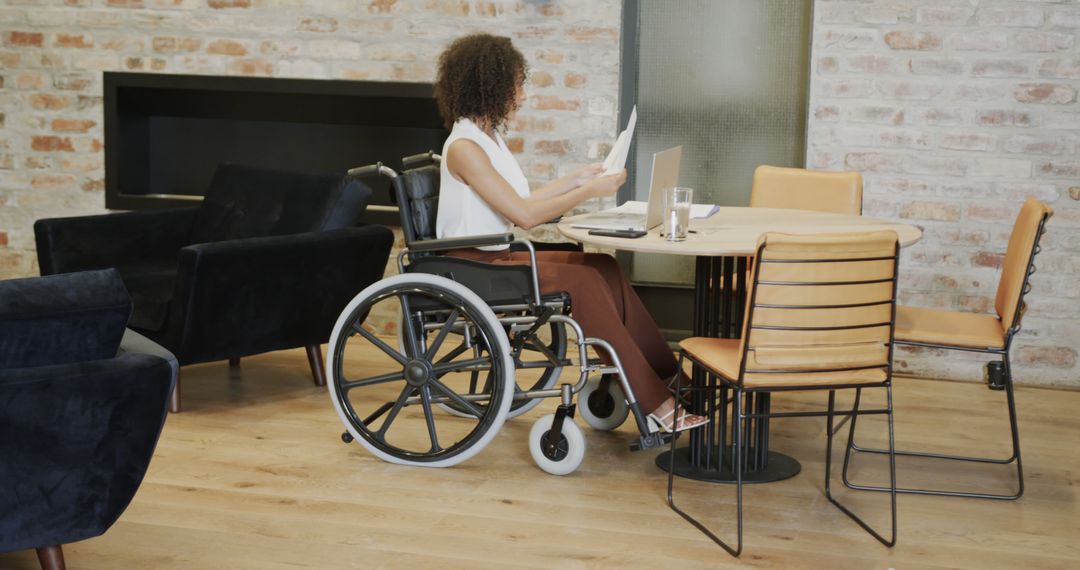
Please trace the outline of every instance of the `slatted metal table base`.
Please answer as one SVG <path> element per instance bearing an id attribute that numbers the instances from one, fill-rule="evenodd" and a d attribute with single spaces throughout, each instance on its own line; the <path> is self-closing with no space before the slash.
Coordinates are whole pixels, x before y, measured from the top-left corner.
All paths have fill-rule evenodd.
<path id="1" fill-rule="evenodd" d="M 732 469 L 731 441 L 735 426 L 727 389 L 717 389 L 715 378 L 710 380 L 704 372 L 695 367 L 692 377 L 693 386 L 710 389 L 692 391 L 691 408 L 694 413 L 707 416 L 710 420 L 709 426 L 691 430 L 688 435 L 689 445 L 675 450 L 675 475 L 702 481 L 735 483 L 735 475 Z M 702 257 L 696 257 L 694 335 L 722 338 L 737 338 L 741 337 L 747 292 L 747 273 L 748 259 L 744 257 Z M 743 478 L 744 483 L 772 482 L 789 478 L 799 473 L 801 466 L 793 457 L 769 450 L 769 418 L 745 419 L 744 433 L 747 449 Z M 756 394 L 747 393 L 744 398 L 747 412 L 768 413 L 771 406 L 771 395 L 766 393 Z M 670 463 L 668 450 L 656 457 L 656 464 L 666 471 Z"/>

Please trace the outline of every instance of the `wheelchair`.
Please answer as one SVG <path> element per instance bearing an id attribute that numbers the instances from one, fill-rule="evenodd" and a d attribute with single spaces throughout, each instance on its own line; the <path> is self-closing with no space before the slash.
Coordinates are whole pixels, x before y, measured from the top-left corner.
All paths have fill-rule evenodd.
<path id="1" fill-rule="evenodd" d="M 430 152 L 403 158 L 401 174 L 381 163 L 352 169 L 347 175 L 362 179 L 389 178 L 392 201 L 398 206 L 405 246 L 396 258 L 399 274 L 374 283 L 353 298 L 339 316 L 331 334 L 326 360 L 330 398 L 346 429 L 342 436 L 344 443 L 358 442 L 379 459 L 398 464 L 434 467 L 456 466 L 480 452 L 497 434 L 504 421 L 533 409 L 544 398 L 561 398 L 555 412 L 537 419 L 530 431 L 528 448 L 538 467 L 551 474 L 566 475 L 578 469 L 585 455 L 585 437 L 574 421 L 576 411 L 592 428 L 605 431 L 619 427 L 632 412 L 640 435 L 629 445 L 632 450 L 658 448 L 671 437 L 655 429 L 637 403 L 615 350 L 604 340 L 585 336 L 570 314 L 572 301 L 566 293 L 541 295 L 536 270 L 536 247 L 530 241 L 516 238 L 512 233 L 435 240 L 435 220 L 439 195 L 439 155 Z M 439 254 L 447 249 L 511 245 L 529 252 L 529 265 L 496 265 Z M 557 384 L 564 368 L 575 364 L 567 355 L 572 337 L 577 353 L 577 382 Z M 609 355 L 610 366 L 588 356 L 589 348 Z M 367 318 L 375 314 L 390 327 L 376 331 Z"/>

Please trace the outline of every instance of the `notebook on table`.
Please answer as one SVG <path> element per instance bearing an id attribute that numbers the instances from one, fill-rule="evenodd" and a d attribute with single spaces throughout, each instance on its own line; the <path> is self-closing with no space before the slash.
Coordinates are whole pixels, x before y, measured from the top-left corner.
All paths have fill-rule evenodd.
<path id="1" fill-rule="evenodd" d="M 586 229 L 623 230 L 648 230 L 661 224 L 663 216 L 663 189 L 677 186 L 681 159 L 682 145 L 653 154 L 653 160 L 648 202 L 627 202 L 615 208 L 587 215 L 575 221 L 572 227 Z"/>

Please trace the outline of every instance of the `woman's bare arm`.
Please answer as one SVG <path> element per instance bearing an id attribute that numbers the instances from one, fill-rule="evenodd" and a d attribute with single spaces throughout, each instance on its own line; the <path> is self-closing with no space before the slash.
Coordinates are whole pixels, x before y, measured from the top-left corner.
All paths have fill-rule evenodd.
<path id="1" fill-rule="evenodd" d="M 561 215 L 583 201 L 595 197 L 612 196 L 625 181 L 626 175 L 625 171 L 612 175 L 598 177 L 568 190 L 557 193 L 554 188 L 546 192 L 539 192 L 523 198 L 517 194 L 509 183 L 498 173 L 481 147 L 474 142 L 466 139 L 459 139 L 451 144 L 445 157 L 450 174 L 470 187 L 493 209 L 519 227 L 529 229 Z"/>
<path id="2" fill-rule="evenodd" d="M 544 198 L 558 195 L 567 192 L 587 183 L 600 175 L 603 171 L 603 165 L 600 163 L 594 163 L 582 167 L 556 180 L 551 181 L 532 191 L 533 196 Z"/>

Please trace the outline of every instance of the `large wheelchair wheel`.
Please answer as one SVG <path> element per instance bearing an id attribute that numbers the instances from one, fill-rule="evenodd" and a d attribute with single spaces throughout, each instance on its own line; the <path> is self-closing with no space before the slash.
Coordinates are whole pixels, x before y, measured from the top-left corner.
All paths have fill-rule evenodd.
<path id="1" fill-rule="evenodd" d="M 446 278 L 428 274 L 403 274 L 384 279 L 363 290 L 344 308 L 332 332 L 327 357 L 328 388 L 334 406 L 350 434 L 373 455 L 392 463 L 439 467 L 453 466 L 475 455 L 492 440 L 506 418 L 515 390 L 514 369 L 506 334 L 490 308 L 469 289 Z M 371 314 L 387 316 L 403 315 L 404 328 L 400 347 L 393 348 L 364 324 Z M 464 411 L 459 418 L 435 413 L 435 406 L 450 403 Z"/>

